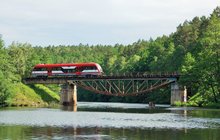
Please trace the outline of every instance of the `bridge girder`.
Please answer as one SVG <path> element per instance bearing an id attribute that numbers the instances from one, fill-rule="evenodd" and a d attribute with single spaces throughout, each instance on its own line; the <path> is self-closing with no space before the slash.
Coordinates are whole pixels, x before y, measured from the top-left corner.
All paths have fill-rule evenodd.
<path id="1" fill-rule="evenodd" d="M 148 93 L 154 90 L 167 85 L 176 81 L 179 77 L 179 75 L 138 75 L 134 76 L 114 76 L 92 77 L 88 78 L 84 77 L 47 77 L 49 78 L 43 77 L 34 77 L 23 79 L 24 83 L 27 84 L 74 84 L 84 89 L 100 94 L 115 96 L 136 96 L 142 94 Z"/>
<path id="2" fill-rule="evenodd" d="M 111 79 L 100 80 L 94 79 L 95 80 L 91 80 L 73 81 L 69 81 L 68 80 L 69 84 L 73 84 L 77 85 L 77 86 L 90 91 L 100 94 L 115 96 L 136 96 L 141 94 L 145 94 L 150 92 L 154 90 L 167 85 L 171 83 L 177 81 L 174 79 L 129 79 L 125 80 Z"/>

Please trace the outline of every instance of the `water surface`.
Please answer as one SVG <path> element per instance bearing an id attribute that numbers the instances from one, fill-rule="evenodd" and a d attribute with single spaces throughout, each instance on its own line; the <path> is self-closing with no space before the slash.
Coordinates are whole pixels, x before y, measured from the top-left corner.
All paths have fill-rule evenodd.
<path id="1" fill-rule="evenodd" d="M 220 111 L 212 109 L 190 108 L 174 108 L 167 105 L 156 105 L 156 108 L 150 108 L 145 104 L 106 103 L 94 103 L 82 102 L 78 104 L 77 112 L 74 112 L 75 109 L 70 107 L 68 108 L 63 107 L 60 109 L 34 108 L 9 108 L 0 110 L 0 139 L 74 139 L 78 140 L 91 139 L 97 140 L 119 139 L 124 139 L 122 140 L 131 139 L 131 140 L 138 139 L 142 140 L 159 139 L 167 140 L 174 139 L 194 139 L 209 140 L 220 139 Z"/>

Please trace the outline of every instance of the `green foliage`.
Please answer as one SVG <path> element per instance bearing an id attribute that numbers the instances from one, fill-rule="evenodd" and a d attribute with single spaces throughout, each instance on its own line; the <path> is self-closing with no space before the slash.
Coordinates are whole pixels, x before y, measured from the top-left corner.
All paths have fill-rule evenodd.
<path id="1" fill-rule="evenodd" d="M 206 107 L 211 108 L 215 108 L 220 109 L 220 104 L 218 103 L 209 102 L 203 105 Z"/>
<path id="2" fill-rule="evenodd" d="M 179 107 L 184 106 L 186 106 L 186 103 L 178 101 L 174 102 L 174 105 Z"/>
<path id="3" fill-rule="evenodd" d="M 9 80 L 8 82 L 1 71 L 0 72 L 0 105 L 4 105 L 5 103 L 5 101 L 8 97 L 10 93 L 9 88 Z"/>
<path id="4" fill-rule="evenodd" d="M 183 74 L 187 74 L 187 73 L 191 72 L 192 69 L 195 63 L 195 59 L 189 51 L 185 56 L 183 60 L 183 61 L 180 72 Z"/>
<path id="5" fill-rule="evenodd" d="M 11 72 L 6 69 L 10 68 L 9 64 L 8 64 L 9 62 L 7 58 L 8 58 L 7 52 L 5 48 L 4 49 L 4 44 L 2 39 L 0 37 L 0 59 L 1 57 L 0 62 L 0 105 L 5 104 L 5 101 L 8 97 L 10 93 L 10 85 L 11 79 L 12 79 L 10 74 Z M 12 69 L 8 69 L 10 70 Z"/>

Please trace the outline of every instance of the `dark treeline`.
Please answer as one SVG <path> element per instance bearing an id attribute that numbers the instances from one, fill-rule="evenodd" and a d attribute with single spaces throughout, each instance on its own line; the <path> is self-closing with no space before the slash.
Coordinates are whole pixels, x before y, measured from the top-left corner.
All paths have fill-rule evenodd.
<path id="1" fill-rule="evenodd" d="M 180 84 L 187 86 L 190 98 L 190 104 L 193 105 L 200 106 L 219 105 L 220 99 L 220 9 L 218 6 L 209 17 L 196 17 L 190 21 L 186 21 L 178 26 L 176 32 L 172 33 L 168 36 L 164 36 L 148 40 L 140 40 L 130 45 L 125 45 L 117 44 L 113 46 L 101 45 L 86 45 L 80 44 L 76 46 L 72 45 L 66 46 L 49 46 L 45 47 L 37 46 L 33 47 L 29 44 L 24 44 L 15 42 L 8 46 L 4 46 L 3 40 L 0 41 L 0 102 L 8 103 L 13 99 L 11 94 L 17 94 L 17 92 L 21 90 L 17 85 L 21 85 L 21 78 L 24 77 L 29 76 L 33 66 L 40 63 L 62 63 L 95 62 L 100 64 L 107 75 L 114 73 L 147 72 L 179 72 L 183 75 L 180 79 Z M 153 93 L 148 94 L 134 98 L 128 97 L 118 98 L 120 97 L 112 97 L 90 93 L 80 89 L 79 95 L 79 100 L 88 101 L 109 101 L 132 102 L 144 102 L 153 101 L 157 103 L 169 103 L 170 93 L 169 88 L 170 87 L 158 90 Z"/>

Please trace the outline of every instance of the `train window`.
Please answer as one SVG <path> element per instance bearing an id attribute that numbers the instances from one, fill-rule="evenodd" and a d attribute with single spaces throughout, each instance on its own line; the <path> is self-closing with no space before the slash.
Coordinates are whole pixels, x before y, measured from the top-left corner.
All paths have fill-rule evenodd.
<path id="1" fill-rule="evenodd" d="M 76 69 L 74 68 L 68 68 L 70 69 L 66 68 L 62 68 L 62 71 L 65 73 L 75 73 L 76 71 Z"/>
<path id="2" fill-rule="evenodd" d="M 71 73 L 75 73 L 76 71 L 76 69 L 68 69 L 68 72 Z"/>
<path id="3" fill-rule="evenodd" d="M 82 68 L 84 69 L 82 70 L 96 70 L 97 69 L 96 66 L 87 66 Z"/>
<path id="4" fill-rule="evenodd" d="M 56 67 L 52 68 L 52 71 L 62 71 L 62 68 L 60 67 Z"/>
<path id="5" fill-rule="evenodd" d="M 97 70 L 97 67 L 96 66 L 92 66 L 91 69 L 93 70 Z"/>
<path id="6" fill-rule="evenodd" d="M 80 67 L 79 71 L 80 70 L 82 72 L 96 72 L 97 71 L 97 67 L 95 66 L 83 66 L 85 67 Z"/>
<path id="7" fill-rule="evenodd" d="M 47 71 L 47 68 L 34 68 L 33 72 L 34 71 Z"/>
<path id="8" fill-rule="evenodd" d="M 99 72 L 103 72 L 102 68 L 99 64 L 97 65 L 99 70 L 101 71 Z"/>

